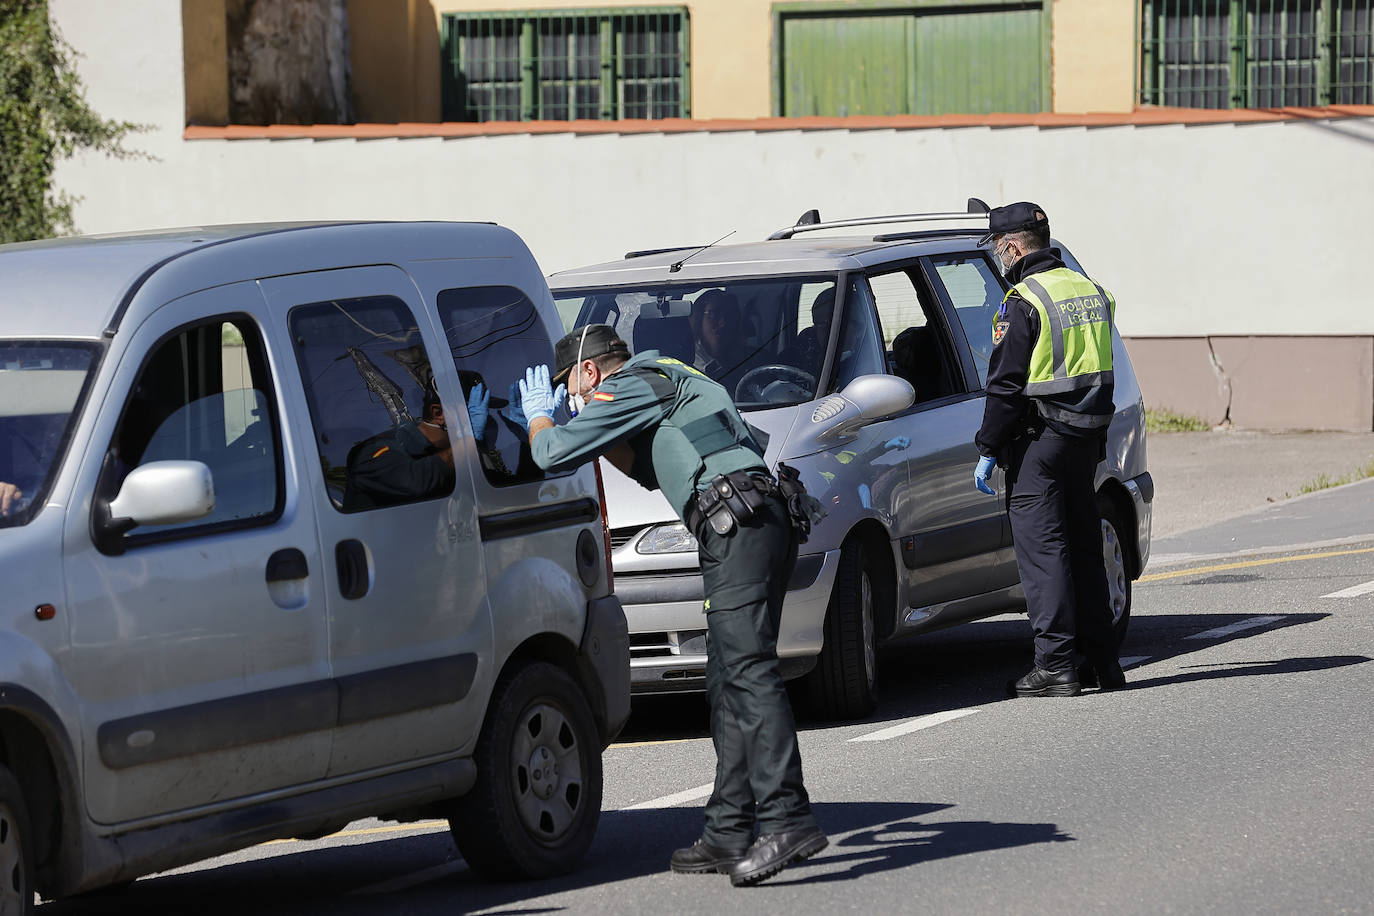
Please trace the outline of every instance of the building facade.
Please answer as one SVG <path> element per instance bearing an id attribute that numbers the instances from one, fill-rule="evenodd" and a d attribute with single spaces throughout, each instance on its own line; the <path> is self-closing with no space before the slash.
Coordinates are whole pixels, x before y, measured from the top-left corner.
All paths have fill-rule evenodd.
<path id="1" fill-rule="evenodd" d="M 1046 207 L 1056 232 L 1120 301 L 1119 319 L 1149 404 L 1252 428 L 1374 429 L 1374 327 L 1361 257 L 1374 204 L 1374 107 L 1369 106 L 1369 0 L 1171 0 L 1164 12 L 1133 0 L 1053 0 L 1012 3 L 713 0 L 650 7 L 608 2 L 580 9 L 541 0 L 459 3 L 448 0 L 124 0 L 119 4 L 50 0 L 54 20 L 79 53 L 89 101 L 103 116 L 150 125 L 131 142 L 153 158 L 131 161 L 80 155 L 59 168 L 60 189 L 80 198 L 74 216 L 85 233 L 244 221 L 330 218 L 495 220 L 522 233 L 547 271 L 613 258 L 629 250 L 766 235 L 815 206 L 828 218 L 959 209 L 970 195 L 995 203 L 1030 198 Z M 288 112 L 269 125 L 233 118 L 234 111 Z M 1261 13 L 1284 3 L 1313 13 L 1278 21 Z M 1256 15 L 1225 18 L 1218 11 L 1248 4 Z"/>

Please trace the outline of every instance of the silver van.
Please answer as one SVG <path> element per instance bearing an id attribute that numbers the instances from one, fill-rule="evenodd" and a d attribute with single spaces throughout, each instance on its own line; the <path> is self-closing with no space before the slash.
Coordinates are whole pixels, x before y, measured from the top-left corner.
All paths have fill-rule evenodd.
<path id="1" fill-rule="evenodd" d="M 501 879 L 569 871 L 589 848 L 602 806 L 602 751 L 630 714 L 626 617 L 612 591 L 602 489 L 595 467 L 549 475 L 534 466 L 507 392 L 527 364 L 550 361 L 559 319 L 535 261 L 515 233 L 487 223 L 356 223 L 217 227 L 0 246 L 0 578 L 6 590 L 0 621 L 0 860 L 17 867 L 0 907 L 97 888 L 274 838 L 324 836 L 358 817 L 448 817 L 457 846 L 477 873 Z"/>
<path id="2" fill-rule="evenodd" d="M 986 213 L 970 201 L 970 212 L 898 215 L 822 223 L 814 210 L 764 242 L 633 252 L 621 260 L 554 274 L 549 281 L 565 324 L 612 323 L 636 351 L 650 348 L 698 367 L 730 388 L 746 420 L 766 434 L 766 461 L 793 465 L 828 514 L 803 546 L 784 606 L 777 648 L 785 674 L 816 713 L 828 717 L 858 717 L 874 709 L 878 648 L 937 628 L 1024 607 L 1004 501 L 978 492 L 973 485 L 974 436 L 982 420 L 993 317 L 1008 285 L 978 241 L 986 226 Z M 704 689 L 705 625 L 695 542 L 668 505 L 603 462 L 608 493 L 616 588 L 631 624 L 632 688 L 640 694 Z M 1115 414 L 1096 482 L 1116 632 L 1124 637 L 1129 617 L 1131 583 L 1148 562 L 1153 484 L 1146 467 L 1144 409 L 1131 363 L 1118 335 L 1115 346 Z M 1056 241 L 1070 267 L 1081 269 L 1067 248 Z M 904 223 L 908 227 L 875 234 L 874 227 Z M 999 469 L 993 478 L 1001 495 L 1006 486 Z"/>

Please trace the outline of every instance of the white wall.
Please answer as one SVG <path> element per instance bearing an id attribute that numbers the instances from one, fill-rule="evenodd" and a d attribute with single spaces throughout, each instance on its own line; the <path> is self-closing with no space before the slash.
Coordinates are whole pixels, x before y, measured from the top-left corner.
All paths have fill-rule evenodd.
<path id="1" fill-rule="evenodd" d="M 79 52 L 90 103 L 105 117 L 153 123 L 157 129 L 128 143 L 155 154 L 157 161 L 122 161 L 82 155 L 59 169 L 59 187 L 82 198 L 75 211 L 78 228 L 89 233 L 226 222 L 331 218 L 496 220 L 522 234 L 547 272 L 616 257 L 631 249 L 706 242 L 734 229 L 734 240 L 764 237 L 813 206 L 832 219 L 880 213 L 960 209 L 970 194 L 995 204 L 1029 198 L 1047 208 L 1053 229 L 1118 297 L 1120 330 L 1127 336 L 1374 334 L 1368 262 L 1374 224 L 1374 117 L 1241 125 L 794 131 L 672 134 L 500 136 L 452 139 L 182 141 L 182 67 L 178 0 L 124 0 L 116 6 L 93 0 L 50 0 L 55 21 Z"/>

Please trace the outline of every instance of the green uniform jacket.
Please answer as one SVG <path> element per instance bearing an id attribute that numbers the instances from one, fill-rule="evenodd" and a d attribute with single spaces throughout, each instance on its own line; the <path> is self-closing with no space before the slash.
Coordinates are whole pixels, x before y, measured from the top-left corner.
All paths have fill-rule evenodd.
<path id="1" fill-rule="evenodd" d="M 455 478 L 455 472 L 412 421 L 363 441 L 352 448 L 348 460 L 348 474 L 343 501 L 343 511 L 355 511 L 403 503 L 451 492 Z"/>
<path id="2" fill-rule="evenodd" d="M 725 388 L 679 360 L 648 350 L 637 354 L 614 373 L 603 380 L 581 413 L 563 426 L 555 426 L 536 435 L 531 446 L 535 462 L 546 470 L 564 470 L 588 462 L 622 441 L 628 443 L 635 457 L 629 476 L 647 489 L 661 489 L 679 517 L 685 518 L 688 501 L 716 475 L 741 470 L 766 470 L 762 449 L 752 435 Z"/>

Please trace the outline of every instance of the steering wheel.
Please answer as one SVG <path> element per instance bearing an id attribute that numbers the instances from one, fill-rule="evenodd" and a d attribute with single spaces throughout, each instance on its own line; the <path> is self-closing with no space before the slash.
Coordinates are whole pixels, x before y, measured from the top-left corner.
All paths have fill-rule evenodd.
<path id="1" fill-rule="evenodd" d="M 813 375 L 793 366 L 778 364 L 769 364 L 752 369 L 742 377 L 736 387 L 735 398 L 738 402 L 792 401 L 793 388 L 803 389 L 800 399 L 808 399 L 815 393 L 817 379 Z"/>

